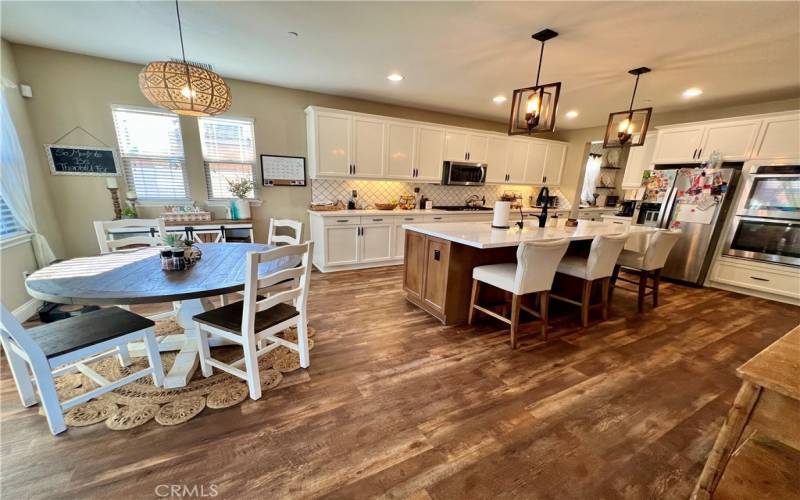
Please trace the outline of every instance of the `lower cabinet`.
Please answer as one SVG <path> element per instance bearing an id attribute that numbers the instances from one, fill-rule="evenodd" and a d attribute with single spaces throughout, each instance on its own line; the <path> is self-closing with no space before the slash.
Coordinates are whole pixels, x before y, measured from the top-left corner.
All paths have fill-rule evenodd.
<path id="1" fill-rule="evenodd" d="M 342 225 L 340 226 L 330 226 L 325 228 L 325 259 L 326 265 L 334 266 L 339 265 L 349 265 L 358 263 L 359 251 L 359 238 L 360 226 L 355 225 Z"/>
<path id="2" fill-rule="evenodd" d="M 425 252 L 424 257 L 425 263 L 422 299 L 431 308 L 441 313 L 444 313 L 447 286 L 447 278 L 449 263 L 449 258 L 450 242 L 445 240 L 432 237 L 427 237 L 425 243 L 424 250 Z"/>
<path id="3" fill-rule="evenodd" d="M 361 263 L 379 262 L 390 260 L 394 257 L 393 255 L 394 247 L 392 243 L 392 239 L 394 226 L 393 222 L 383 222 L 381 223 L 374 223 L 360 226 L 360 236 L 359 261 Z"/>
<path id="4" fill-rule="evenodd" d="M 405 231 L 405 236 L 404 240 L 405 246 L 409 250 L 404 259 L 404 280 L 403 285 L 406 292 L 418 300 L 422 301 L 425 260 L 425 244 L 426 236 L 420 233 L 409 231 Z"/>

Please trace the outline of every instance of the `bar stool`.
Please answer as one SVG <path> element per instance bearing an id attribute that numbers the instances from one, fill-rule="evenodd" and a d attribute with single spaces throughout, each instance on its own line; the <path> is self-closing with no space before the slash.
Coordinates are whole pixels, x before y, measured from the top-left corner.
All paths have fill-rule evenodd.
<path id="1" fill-rule="evenodd" d="M 557 272 L 575 277 L 583 280 L 582 296 L 580 302 L 575 301 L 559 295 L 551 294 L 552 298 L 576 305 L 581 306 L 581 325 L 587 328 L 589 312 L 591 293 L 594 282 L 599 280 L 602 284 L 602 316 L 605 321 L 608 315 L 609 283 L 617 260 L 628 238 L 628 233 L 597 236 L 593 239 L 588 257 L 584 258 L 579 256 L 565 256 L 558 266 Z"/>
<path id="2" fill-rule="evenodd" d="M 659 231 L 652 236 L 644 253 L 635 252 L 630 250 L 623 250 L 620 255 L 615 266 L 612 279 L 612 290 L 616 288 L 616 280 L 639 285 L 637 290 L 621 287 L 621 289 L 638 293 L 638 313 L 643 312 L 646 295 L 652 295 L 654 308 L 658 306 L 658 296 L 661 271 L 672 249 L 680 238 L 681 230 L 671 230 L 669 231 Z M 639 276 L 638 282 L 619 276 L 620 267 L 638 272 Z M 648 278 L 652 275 L 653 286 L 648 286 Z M 651 292 L 647 292 L 647 288 L 651 288 Z"/>
<path id="3" fill-rule="evenodd" d="M 558 264 L 566 252 L 569 242 L 566 238 L 552 241 L 520 243 L 517 252 L 517 263 L 508 263 L 480 266 L 473 268 L 473 282 L 468 319 L 469 324 L 473 323 L 475 311 L 479 311 L 510 325 L 510 342 L 511 348 L 516 350 L 520 308 L 536 317 L 540 318 L 542 322 L 541 328 L 542 336 L 547 340 L 549 293 Z M 511 304 L 511 317 L 507 318 L 477 304 L 481 282 L 513 294 Z M 539 313 L 521 304 L 522 296 L 538 292 Z"/>

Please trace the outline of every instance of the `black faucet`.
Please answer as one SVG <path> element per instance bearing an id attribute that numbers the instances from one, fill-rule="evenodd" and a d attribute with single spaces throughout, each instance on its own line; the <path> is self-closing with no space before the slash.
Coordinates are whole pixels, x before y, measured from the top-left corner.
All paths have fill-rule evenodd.
<path id="1" fill-rule="evenodd" d="M 545 227 L 548 215 L 548 209 L 550 197 L 549 194 L 549 190 L 546 186 L 541 189 L 538 198 L 544 200 L 541 214 L 535 215 L 539 221 L 539 227 L 541 228 Z"/>

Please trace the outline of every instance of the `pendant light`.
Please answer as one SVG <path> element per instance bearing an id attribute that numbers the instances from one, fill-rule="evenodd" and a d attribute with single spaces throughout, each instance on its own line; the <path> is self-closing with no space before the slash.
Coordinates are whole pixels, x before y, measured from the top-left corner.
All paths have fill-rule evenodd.
<path id="1" fill-rule="evenodd" d="M 556 37 L 558 33 L 550 29 L 545 29 L 532 35 L 532 38 L 540 42 L 541 46 L 535 86 L 514 90 L 508 130 L 508 135 L 530 135 L 534 133 L 551 132 L 555 129 L 556 112 L 561 86 L 561 82 L 540 85 L 539 82 L 544 51 L 545 42 Z"/>
<path id="2" fill-rule="evenodd" d="M 155 105 L 182 115 L 197 116 L 218 115 L 228 110 L 231 105 L 230 89 L 221 76 L 213 71 L 210 65 L 186 61 L 179 8 L 177 0 L 175 4 L 176 8 L 181 49 L 181 60 L 151 62 L 139 73 L 139 87 L 146 98 Z"/>
<path id="3" fill-rule="evenodd" d="M 610 113 L 603 145 L 604 148 L 617 148 L 643 146 L 653 108 L 647 108 L 633 109 L 634 100 L 638 86 L 640 76 L 650 72 L 651 68 L 641 67 L 628 71 L 636 77 L 633 93 L 628 111 Z"/>

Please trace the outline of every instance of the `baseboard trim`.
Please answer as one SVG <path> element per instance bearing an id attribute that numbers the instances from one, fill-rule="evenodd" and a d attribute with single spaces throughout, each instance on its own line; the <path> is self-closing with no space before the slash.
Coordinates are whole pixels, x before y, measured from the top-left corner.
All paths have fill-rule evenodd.
<path id="1" fill-rule="evenodd" d="M 31 299 L 19 307 L 18 307 L 12 311 L 12 315 L 20 322 L 24 322 L 36 314 L 38 310 L 44 302 L 38 299 Z"/>
<path id="2" fill-rule="evenodd" d="M 402 265 L 404 262 L 402 258 L 396 259 L 366 263 L 347 265 L 325 266 L 321 265 L 316 262 L 313 262 L 314 268 L 323 273 L 327 273 L 363 269 L 383 267 Z"/>

